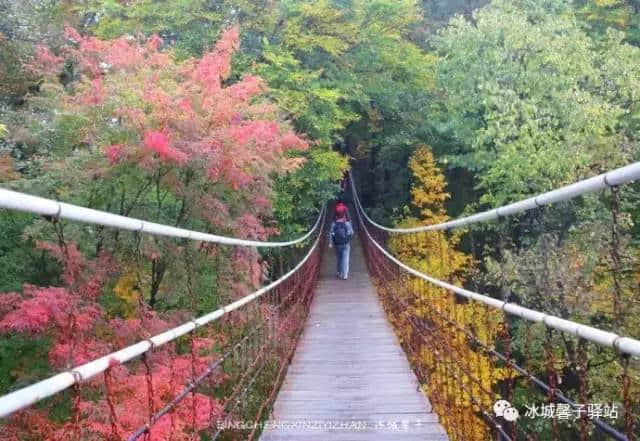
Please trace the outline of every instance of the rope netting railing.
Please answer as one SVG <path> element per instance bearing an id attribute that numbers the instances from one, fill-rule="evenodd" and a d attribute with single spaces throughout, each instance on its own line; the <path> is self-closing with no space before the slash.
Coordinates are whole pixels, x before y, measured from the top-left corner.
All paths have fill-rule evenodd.
<path id="1" fill-rule="evenodd" d="M 434 408 L 452 440 L 597 440 L 602 439 L 637 440 L 640 426 L 640 325 L 639 266 L 634 218 L 637 185 L 632 182 L 640 177 L 639 162 L 523 201 L 449 222 L 445 217 L 430 225 L 400 222 L 397 229 L 376 224 L 366 213 L 351 177 L 353 197 L 369 269 L 389 317 Z"/>
<path id="2" fill-rule="evenodd" d="M 254 439 L 276 394 L 302 328 L 317 279 L 326 210 L 322 208 L 311 230 L 296 240 L 276 242 L 236 239 L 126 217 L 0 189 L 0 208 L 42 215 L 33 228 L 44 258 L 59 269 L 60 277 L 57 286 L 24 285 L 23 292 L 0 294 L 0 331 L 6 336 L 44 342 L 31 354 L 25 354 L 24 365 L 39 363 L 38 371 L 25 366 L 30 375 L 16 375 L 17 380 L 0 400 L 0 440 L 137 440 Z"/>

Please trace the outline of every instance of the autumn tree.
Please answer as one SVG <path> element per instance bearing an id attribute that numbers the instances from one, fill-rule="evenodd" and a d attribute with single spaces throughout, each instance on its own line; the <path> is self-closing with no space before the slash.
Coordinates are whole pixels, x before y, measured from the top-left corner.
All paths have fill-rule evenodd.
<path id="1" fill-rule="evenodd" d="M 489 438 L 490 434 L 479 412 L 492 406 L 495 397 L 492 392 L 498 383 L 511 375 L 510 370 L 500 366 L 477 344 L 472 344 L 463 331 L 469 329 L 484 346 L 492 346 L 501 335 L 502 321 L 500 314 L 476 302 L 460 302 L 452 293 L 421 279 L 408 276 L 402 277 L 387 291 L 383 289 L 383 296 L 401 296 L 403 307 L 396 311 L 390 306 L 390 317 L 414 367 L 424 382 L 423 386 L 451 439 L 458 439 L 459 428 L 464 427 L 465 439 L 484 440 Z M 458 250 L 461 234 L 432 233 L 395 234 L 390 237 L 389 246 L 394 255 L 407 265 L 434 278 L 458 285 L 466 281 L 473 267 L 472 257 Z M 412 227 L 439 223 L 449 220 L 443 203 L 451 196 L 446 191 L 446 180 L 429 147 L 419 145 L 409 162 L 413 179 L 411 188 L 412 208 L 418 213 L 416 217 L 409 216 L 397 223 L 397 227 Z M 398 303 L 397 299 L 386 299 L 388 305 Z M 417 322 L 427 327 L 428 332 L 418 327 Z"/>
<path id="2" fill-rule="evenodd" d="M 98 18 L 86 29 L 111 38 L 126 34 L 157 32 L 161 35 L 173 35 L 171 44 L 191 55 L 199 54 L 208 36 L 213 35 L 228 23 L 237 24 L 242 31 L 241 45 L 234 63 L 234 75 L 252 72 L 263 78 L 269 86 L 267 96 L 280 107 L 296 129 L 318 142 L 328 151 L 333 144 L 344 144 L 351 155 L 368 162 L 377 179 L 370 179 L 376 187 L 374 194 L 389 195 L 391 200 L 406 200 L 406 189 L 387 176 L 406 176 L 406 161 L 412 145 L 425 140 L 425 112 L 433 86 L 434 57 L 426 53 L 410 38 L 421 17 L 421 10 L 415 0 L 337 1 L 286 0 L 253 2 L 242 0 L 226 0 L 210 4 L 206 2 L 190 2 L 186 6 L 182 0 L 114 2 L 95 1 L 87 10 Z M 309 169 L 304 175 L 312 176 L 316 170 L 312 159 L 303 166 Z M 179 17 L 172 16 L 176 10 L 187 11 Z M 302 187 L 311 188 L 310 181 Z M 201 32 L 200 38 L 191 37 Z"/>
<path id="3" fill-rule="evenodd" d="M 295 155 L 306 150 L 310 144 L 281 119 L 279 109 L 261 97 L 267 88 L 261 79 L 250 74 L 230 82 L 232 57 L 239 44 L 238 28 L 229 28 L 203 57 L 182 61 L 156 36 L 140 40 L 133 37 L 103 40 L 66 28 L 66 45 L 54 50 L 43 45 L 36 49 L 37 57 L 26 67 L 43 79 L 42 92 L 30 98 L 34 105 L 57 109 L 50 117 L 57 149 L 45 159 L 46 173 L 41 180 L 13 180 L 13 188 L 55 197 L 89 207 L 192 229 L 263 240 L 280 232 L 273 220 L 274 177 L 295 171 L 305 160 Z M 213 248 L 149 236 L 40 219 L 22 227 L 25 240 L 44 254 L 43 263 L 55 262 L 45 286 L 26 283 L 0 295 L 0 351 L 15 359 L 23 341 L 33 339 L 48 365 L 37 370 L 14 369 L 10 374 L 14 383 L 83 363 L 167 329 L 244 295 L 262 283 L 266 269 L 256 249 Z M 229 339 L 228 330 L 210 327 L 194 336 L 192 354 L 184 351 L 185 341 L 163 347 L 149 356 L 154 398 L 147 397 L 148 372 L 144 363 L 136 362 L 110 369 L 111 384 L 106 391 L 102 381 L 89 382 L 75 401 L 63 394 L 39 408 L 18 413 L 2 426 L 6 439 L 61 439 L 78 430 L 88 439 L 124 436 L 147 422 L 150 407 L 157 410 L 177 396 L 191 377 L 191 361 L 199 373 L 220 353 L 220 343 Z M 188 431 L 205 429 L 221 412 L 220 401 L 210 392 L 191 394 L 175 412 L 154 424 L 151 439 L 188 439 Z M 237 333 L 257 319 L 238 313 Z M 214 386 L 226 380 L 224 374 L 211 379 Z M 192 428 L 192 407 L 198 408 Z M 22 129 L 14 123 L 8 132 Z M 68 409 L 55 417 L 58 408 Z M 307 207 L 309 217 L 316 215 Z"/>

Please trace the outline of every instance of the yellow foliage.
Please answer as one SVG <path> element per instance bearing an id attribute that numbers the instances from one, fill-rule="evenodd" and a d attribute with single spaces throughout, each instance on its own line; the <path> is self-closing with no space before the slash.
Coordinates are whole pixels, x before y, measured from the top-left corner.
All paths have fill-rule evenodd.
<path id="1" fill-rule="evenodd" d="M 580 15 L 590 22 L 623 28 L 628 27 L 633 17 L 634 9 L 623 0 L 590 0 L 578 11 Z"/>
<path id="2" fill-rule="evenodd" d="M 430 149 L 426 146 L 421 146 L 414 153 L 409 162 L 409 167 L 412 173 L 414 181 L 411 190 L 412 200 L 412 204 L 420 210 L 421 220 L 431 223 L 438 223 L 443 222 L 446 218 L 446 214 L 444 208 L 444 202 L 450 197 L 449 193 L 445 192 L 446 184 L 445 178 L 443 174 L 436 165 L 434 157 Z"/>
<path id="3" fill-rule="evenodd" d="M 623 4 L 623 0 L 594 0 L 595 4 L 599 7 L 603 8 L 610 7 L 619 6 Z"/>
<path id="4" fill-rule="evenodd" d="M 140 302 L 140 297 L 141 293 L 138 286 L 137 280 L 134 274 L 126 274 L 120 278 L 116 284 L 114 291 L 115 295 L 125 303 L 125 308 L 124 315 L 128 318 L 135 316 L 137 312 L 137 308 Z"/>
<path id="5" fill-rule="evenodd" d="M 334 56 L 340 56 L 357 40 L 358 30 L 357 26 L 350 22 L 343 11 L 335 7 L 327 0 L 321 0 L 310 2 L 303 2 L 296 5 L 296 14 L 290 17 L 284 25 L 283 34 L 284 43 L 288 48 L 303 52 L 310 52 L 316 49 L 321 49 Z"/>
<path id="6" fill-rule="evenodd" d="M 474 301 L 457 300 L 455 295 L 424 280 L 404 274 L 400 279 L 378 286 L 391 321 L 417 372 L 424 383 L 423 387 L 451 440 L 472 440 L 485 441 L 492 436 L 480 414 L 482 410 L 490 412 L 497 396 L 493 391 L 496 383 L 515 376 L 511 369 L 496 366 L 496 361 L 467 335 L 471 335 L 485 347 L 492 348 L 504 328 L 501 312 Z M 442 232 L 395 235 L 389 238 L 390 251 L 406 264 L 424 273 L 453 284 L 462 284 L 473 264 L 472 258 L 457 249 L 460 239 L 460 234 L 448 235 Z M 437 166 L 430 150 L 425 145 L 416 150 L 409 164 L 414 180 L 411 192 L 413 205 L 420 211 L 421 219 L 406 218 L 401 226 L 414 226 L 426 223 L 430 224 L 448 220 L 443 204 L 450 195 L 445 192 L 446 184 L 444 176 Z"/>

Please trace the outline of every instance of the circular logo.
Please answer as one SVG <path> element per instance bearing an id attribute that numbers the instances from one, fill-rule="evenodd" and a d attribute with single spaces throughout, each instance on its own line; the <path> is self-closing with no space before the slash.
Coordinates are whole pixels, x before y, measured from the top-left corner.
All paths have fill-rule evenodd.
<path id="1" fill-rule="evenodd" d="M 503 411 L 503 416 L 506 421 L 510 422 L 514 422 L 518 419 L 519 415 L 519 413 L 517 409 L 513 407 L 509 407 Z"/>
<path id="2" fill-rule="evenodd" d="M 496 401 L 493 407 L 494 412 L 496 416 L 501 417 L 503 416 L 505 410 L 511 408 L 511 404 L 508 401 L 504 400 L 500 400 Z"/>

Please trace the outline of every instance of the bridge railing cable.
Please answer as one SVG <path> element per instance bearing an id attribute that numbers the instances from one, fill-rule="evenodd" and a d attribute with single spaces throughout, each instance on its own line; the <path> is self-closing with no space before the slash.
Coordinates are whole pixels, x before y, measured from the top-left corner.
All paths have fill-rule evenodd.
<path id="1" fill-rule="evenodd" d="M 370 272 L 376 281 L 382 300 L 418 375 L 423 381 L 436 410 L 452 439 L 479 440 L 592 439 L 593 429 L 615 440 L 637 440 L 640 390 L 637 359 L 640 354 L 640 340 L 620 334 L 629 322 L 614 320 L 621 305 L 631 312 L 636 307 L 633 296 L 624 297 L 627 304 L 607 307 L 599 320 L 610 325 L 610 331 L 576 321 L 573 317 L 589 317 L 568 308 L 541 311 L 539 306 L 558 305 L 544 301 L 531 308 L 517 304 L 514 299 L 529 300 L 529 296 L 520 294 L 514 282 L 506 287 L 480 271 L 482 262 L 493 262 L 482 269 L 496 275 L 500 258 L 528 250 L 534 240 L 523 241 L 509 248 L 500 242 L 517 232 L 544 239 L 550 231 L 540 231 L 541 217 L 547 216 L 548 204 L 557 203 L 563 221 L 561 235 L 574 228 L 580 232 L 608 220 L 601 218 L 580 224 L 575 214 L 605 197 L 592 192 L 608 189 L 617 197 L 620 184 L 639 178 L 640 165 L 634 164 L 521 202 L 453 221 L 418 227 L 392 228 L 378 225 L 365 212 L 351 176 L 352 190 Z M 541 265 L 526 272 L 520 268 L 514 274 L 540 274 L 535 280 L 544 288 L 552 284 L 549 275 L 552 260 L 543 255 Z M 496 414 L 494 404 L 502 398 L 520 413 Z M 620 212 L 612 216 L 610 234 L 621 236 Z M 599 269 L 609 281 L 619 269 L 610 259 L 608 268 Z M 578 205 L 569 205 L 574 198 L 592 198 Z M 484 240 L 484 258 L 477 249 L 477 243 Z M 612 240 L 608 244 L 612 249 L 624 240 Z M 550 299 L 561 286 L 544 293 Z M 584 300 L 578 303 L 580 313 L 587 308 Z M 477 293 L 480 286 L 490 291 L 489 295 Z M 470 256 L 457 249 L 466 246 L 471 251 Z M 612 292 L 623 285 L 609 282 Z M 490 245 L 492 241 L 499 244 L 497 253 Z M 555 245 L 566 239 L 554 237 Z M 490 229 L 483 225 L 493 220 Z M 558 223 L 548 221 L 555 229 Z"/>
<path id="2" fill-rule="evenodd" d="M 304 235 L 294 240 L 277 242 L 247 240 L 201 232 L 143 220 L 78 206 L 58 201 L 0 188 L 0 208 L 19 211 L 73 221 L 92 224 L 140 233 L 228 245 L 251 247 L 286 247 L 302 243 L 312 235 L 316 227 L 311 229 Z M 319 217 L 316 226 L 320 219 Z"/>
<path id="3" fill-rule="evenodd" d="M 0 207 L 44 216 L 37 223 L 38 246 L 60 263 L 61 287 L 41 287 L 25 285 L 23 294 L 8 293 L 14 304 L 0 303 L 0 332 L 50 337 L 53 343 L 48 353 L 42 354 L 56 374 L 25 387 L 17 387 L 0 398 L 0 430 L 13 438 L 72 439 L 100 436 L 115 440 L 158 439 L 188 440 L 201 435 L 214 440 L 229 432 L 251 440 L 274 396 L 305 320 L 318 272 L 326 209 L 322 208 L 310 230 L 296 240 L 276 242 L 248 240 L 211 234 L 136 219 L 0 189 Z M 46 419 L 61 406 L 70 407 L 60 424 Z M 35 308 L 47 321 L 30 323 L 29 318 Z M 47 422 L 47 428 L 33 424 L 34 417 Z M 93 228 L 81 224 L 91 224 L 111 229 Z M 43 240 L 52 232 L 54 241 Z"/>
<path id="4" fill-rule="evenodd" d="M 541 194 L 493 209 L 485 211 L 450 221 L 429 225 L 406 228 L 389 227 L 377 223 L 362 210 L 362 214 L 372 226 L 381 230 L 396 234 L 402 234 L 435 231 L 443 231 L 466 227 L 476 223 L 482 223 L 520 214 L 528 211 L 575 198 L 609 188 L 614 188 L 640 179 L 640 161 L 632 164 Z"/>

